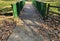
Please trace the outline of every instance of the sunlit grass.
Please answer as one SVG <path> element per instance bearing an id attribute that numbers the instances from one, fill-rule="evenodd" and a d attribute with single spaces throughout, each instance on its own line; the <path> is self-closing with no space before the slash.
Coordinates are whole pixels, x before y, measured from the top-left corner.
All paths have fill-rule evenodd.
<path id="1" fill-rule="evenodd" d="M 49 6 L 60 6 L 60 3 L 58 2 L 46 2 L 46 3 L 51 5 Z M 55 12 L 60 13 L 60 9 L 58 8 L 50 7 L 49 10 Z"/>
<path id="2" fill-rule="evenodd" d="M 11 4 L 18 2 L 16 1 L 0 1 L 0 9 L 2 9 L 2 8 L 11 6 Z M 17 0 L 19 1 L 21 0 Z"/>
<path id="3" fill-rule="evenodd" d="M 0 11 L 5 12 L 12 11 L 11 4 L 18 2 L 16 1 L 20 2 L 20 0 L 13 0 L 15 1 L 10 0 L 6 1 L 7 0 L 1 0 L 3 1 L 0 0 Z"/>

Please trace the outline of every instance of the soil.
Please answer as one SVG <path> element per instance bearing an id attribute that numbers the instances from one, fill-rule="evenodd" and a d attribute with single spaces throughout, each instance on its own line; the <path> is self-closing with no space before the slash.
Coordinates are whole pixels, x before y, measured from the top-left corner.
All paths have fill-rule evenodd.
<path id="1" fill-rule="evenodd" d="M 15 26 L 14 19 L 10 18 L 8 19 L 6 18 L 5 20 L 5 17 L 3 18 L 0 17 L 1 21 L 0 19 L 0 41 L 7 41 L 7 40 L 13 31 L 13 30 Z"/>

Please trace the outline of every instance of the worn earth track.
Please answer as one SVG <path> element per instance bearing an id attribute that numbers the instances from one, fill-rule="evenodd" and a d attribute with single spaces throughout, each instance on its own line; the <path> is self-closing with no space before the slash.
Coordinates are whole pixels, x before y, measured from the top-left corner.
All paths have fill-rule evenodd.
<path id="1" fill-rule="evenodd" d="M 15 23 L 13 18 L 11 17 L 6 17 L 2 16 L 2 18 L 0 15 L 0 41 L 7 41 L 8 38 L 11 34 L 12 33 L 15 26 Z"/>
<path id="2" fill-rule="evenodd" d="M 50 26 L 45 22 L 42 20 L 41 16 L 39 16 L 39 14 L 37 10 L 35 8 L 31 3 L 26 2 L 25 6 L 24 7 L 19 16 L 19 19 L 15 19 L 17 20 L 16 25 L 16 26 L 13 32 L 7 41 L 60 41 L 59 38 L 60 40 L 59 36 L 60 38 L 60 29 L 56 29 Z M 58 28 L 59 28 L 59 27 L 58 26 Z"/>

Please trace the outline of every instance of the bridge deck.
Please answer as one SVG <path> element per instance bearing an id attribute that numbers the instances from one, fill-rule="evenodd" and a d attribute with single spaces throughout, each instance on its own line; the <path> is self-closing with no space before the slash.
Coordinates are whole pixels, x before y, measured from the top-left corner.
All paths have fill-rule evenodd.
<path id="1" fill-rule="evenodd" d="M 24 7 L 19 16 L 19 20 L 17 21 L 17 24 L 12 34 L 10 35 L 9 39 L 7 41 L 51 41 L 50 39 L 51 39 L 52 36 L 50 38 L 48 33 L 53 33 L 53 35 L 55 35 L 53 32 L 50 32 L 50 31 L 52 28 L 49 29 L 49 27 L 44 23 L 44 21 L 41 19 L 41 16 L 40 17 L 38 11 L 36 10 L 36 8 L 34 8 L 34 6 L 32 5 L 32 3 L 26 2 L 25 6 Z M 49 29 L 49 30 L 48 30 Z"/>
<path id="2" fill-rule="evenodd" d="M 19 26 L 17 25 L 14 30 L 14 31 L 9 38 L 8 41 L 41 41 L 39 40 L 43 41 L 42 35 L 38 35 L 38 32 L 40 31 L 37 30 L 40 26 L 38 13 L 37 12 L 35 8 L 33 7 L 31 3 L 26 3 L 22 11 L 21 12 L 20 16 L 19 16 L 21 20 L 20 24 L 18 21 Z M 36 28 L 37 28 L 37 29 L 36 29 Z"/>

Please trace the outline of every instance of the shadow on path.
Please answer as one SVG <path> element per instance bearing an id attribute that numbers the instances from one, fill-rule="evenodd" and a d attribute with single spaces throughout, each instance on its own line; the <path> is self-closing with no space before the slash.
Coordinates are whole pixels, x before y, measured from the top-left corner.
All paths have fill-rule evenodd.
<path id="1" fill-rule="evenodd" d="M 23 23 L 22 24 L 24 25 L 19 25 L 15 27 L 14 31 L 10 37 L 9 37 L 8 41 L 43 41 L 43 38 L 41 34 L 37 34 L 39 33 L 38 28 L 39 30 L 40 26 L 39 16 L 37 12 L 33 6 L 32 4 L 26 4 L 21 12 L 21 14 L 19 16 L 20 18 Z"/>

